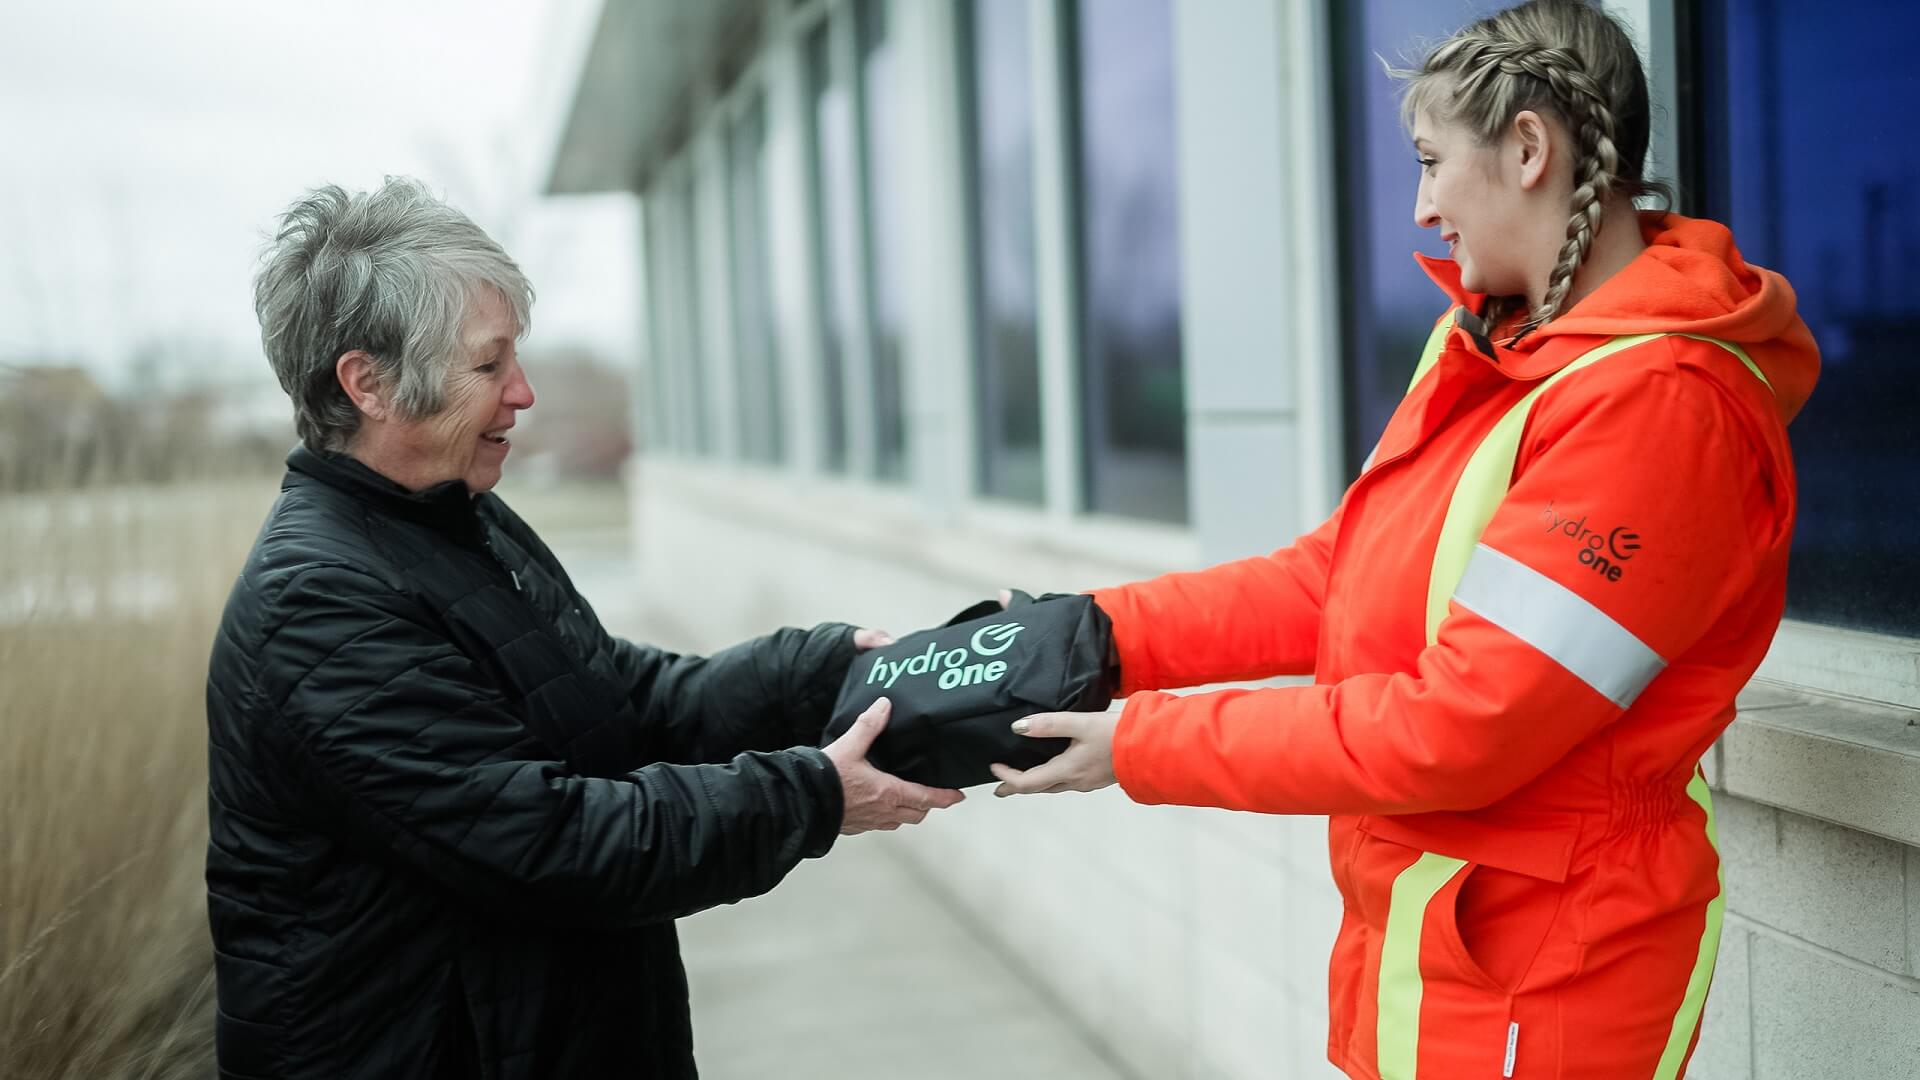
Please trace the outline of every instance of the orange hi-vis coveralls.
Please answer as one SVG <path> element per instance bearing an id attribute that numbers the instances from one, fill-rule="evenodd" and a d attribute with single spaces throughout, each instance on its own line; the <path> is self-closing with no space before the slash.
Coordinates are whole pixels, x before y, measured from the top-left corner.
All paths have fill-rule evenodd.
<path id="1" fill-rule="evenodd" d="M 1744 263 L 1722 225 L 1651 213 L 1640 220 L 1649 248 L 1573 308 L 1509 349 L 1489 341 L 1451 261 L 1422 260 L 1455 305 L 1437 326 L 1420 370 L 1368 463 L 1325 524 L 1275 553 L 1093 593 L 1112 619 L 1127 701 L 1112 743 L 1117 780 L 1135 801 L 1330 816 L 1330 855 L 1345 914 L 1331 960 L 1329 1059 L 1354 1078 L 1673 1078 L 1683 1075 L 1711 977 L 1724 903 L 1710 799 L 1696 763 L 1733 716 L 1735 696 L 1763 658 L 1782 613 L 1796 487 L 1785 425 L 1813 389 L 1819 354 L 1782 276 Z M 1138 691 L 1311 672 L 1313 684 L 1176 696 Z"/>

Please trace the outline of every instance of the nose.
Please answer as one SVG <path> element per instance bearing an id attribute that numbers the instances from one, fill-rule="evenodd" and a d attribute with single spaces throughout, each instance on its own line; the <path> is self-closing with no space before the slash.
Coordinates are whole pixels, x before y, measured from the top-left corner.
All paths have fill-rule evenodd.
<path id="1" fill-rule="evenodd" d="M 535 400 L 534 392 L 524 370 L 516 362 L 511 380 L 507 386 L 503 398 L 503 403 L 511 408 L 523 410 L 533 407 Z"/>
<path id="2" fill-rule="evenodd" d="M 1414 211 L 1414 220 L 1418 228 L 1425 229 L 1437 227 L 1440 223 L 1440 217 L 1432 201 L 1430 194 L 1430 180 L 1423 173 L 1417 190 Z"/>

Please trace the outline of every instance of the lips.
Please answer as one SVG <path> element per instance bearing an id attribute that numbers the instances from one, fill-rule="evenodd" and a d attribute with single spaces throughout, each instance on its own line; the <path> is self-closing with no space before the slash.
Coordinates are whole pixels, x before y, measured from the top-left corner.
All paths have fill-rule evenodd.
<path id="1" fill-rule="evenodd" d="M 503 447 L 511 445 L 506 433 L 510 428 L 504 428 L 494 432 L 483 432 L 480 436 L 480 440 Z"/>

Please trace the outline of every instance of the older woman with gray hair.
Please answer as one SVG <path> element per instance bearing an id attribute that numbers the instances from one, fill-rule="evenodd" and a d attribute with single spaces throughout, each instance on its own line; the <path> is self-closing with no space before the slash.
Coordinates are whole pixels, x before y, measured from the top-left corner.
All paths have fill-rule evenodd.
<path id="1" fill-rule="evenodd" d="M 867 765 L 864 752 L 887 718 L 882 706 L 825 751 L 813 749 L 854 652 L 886 637 L 842 624 L 782 630 L 705 658 L 675 655 L 610 636 L 543 541 L 495 495 L 516 417 L 536 400 L 515 348 L 528 326 L 534 291 L 513 261 L 479 227 L 414 181 L 391 180 L 369 194 L 319 188 L 286 210 L 255 282 L 266 356 L 293 403 L 299 435 L 281 491 L 233 590 L 211 656 L 207 696 L 210 742 L 209 916 L 217 955 L 219 1064 L 223 1077 L 695 1076 L 687 995 L 672 919 L 771 890 L 801 859 L 825 854 L 837 835 L 914 823 L 961 794 L 909 784 Z"/>

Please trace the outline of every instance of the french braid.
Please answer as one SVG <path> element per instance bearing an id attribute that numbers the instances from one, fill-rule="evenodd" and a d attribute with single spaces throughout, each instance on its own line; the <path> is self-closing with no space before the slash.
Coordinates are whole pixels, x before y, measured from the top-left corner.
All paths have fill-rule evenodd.
<path id="1" fill-rule="evenodd" d="M 1575 139 L 1574 185 L 1566 237 L 1541 302 L 1518 328 L 1518 338 L 1559 315 L 1599 230 L 1608 198 L 1617 192 L 1635 195 L 1663 190 L 1640 179 L 1649 136 L 1645 78 L 1629 38 L 1609 16 L 1581 0 L 1532 0 L 1463 29 L 1431 52 L 1418 71 L 1394 73 L 1410 82 L 1402 113 L 1409 124 L 1417 112 L 1444 104 L 1449 114 L 1467 122 L 1485 144 L 1494 141 L 1522 109 L 1549 110 L 1564 120 Z M 1488 313 L 1496 323 L 1525 304 L 1523 297 L 1498 298 Z"/>

